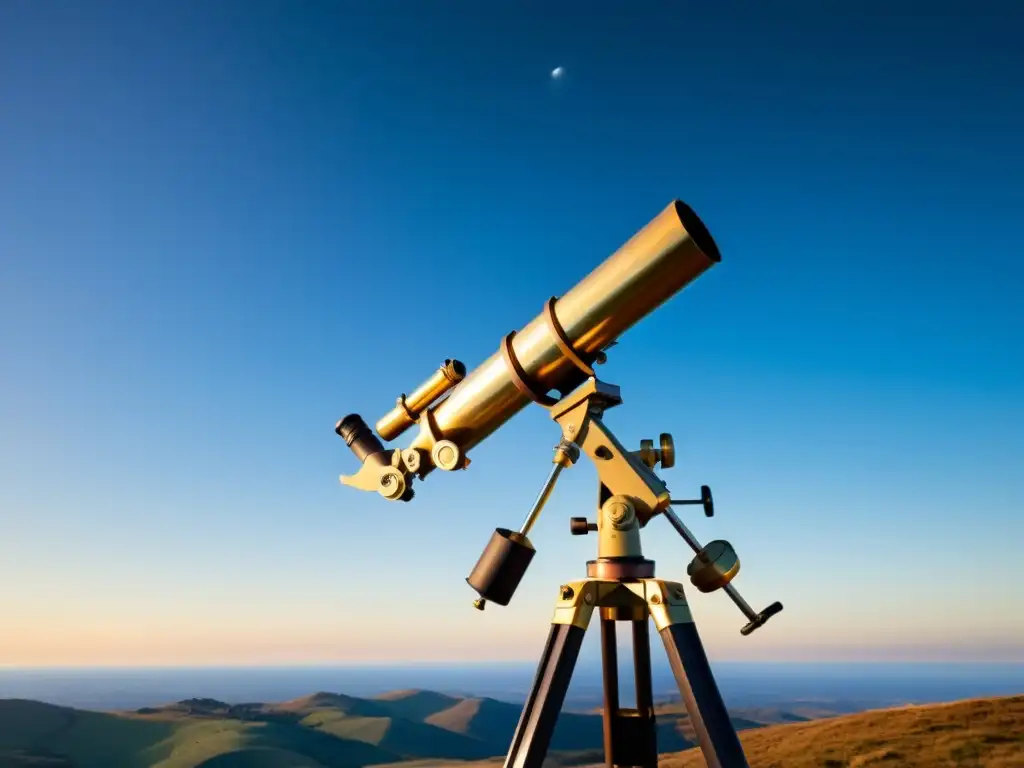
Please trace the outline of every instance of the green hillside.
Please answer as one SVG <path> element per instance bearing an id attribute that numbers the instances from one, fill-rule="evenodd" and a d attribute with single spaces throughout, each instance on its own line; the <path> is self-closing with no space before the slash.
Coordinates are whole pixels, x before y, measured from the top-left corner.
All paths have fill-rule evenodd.
<path id="1" fill-rule="evenodd" d="M 57 765 L 79 768 L 189 768 L 251 764 L 234 762 L 240 753 L 248 753 L 262 765 L 349 766 L 355 767 L 403 759 L 408 753 L 388 751 L 360 741 L 340 739 L 317 730 L 287 724 L 183 714 L 181 707 L 156 716 L 91 712 L 21 700 L 0 700 L 0 766 Z"/>
<path id="2" fill-rule="evenodd" d="M 44 765 L 83 768 L 203 768 L 238 765 L 352 767 L 416 760 L 478 760 L 505 754 L 521 713 L 521 706 L 486 698 L 460 698 L 429 691 L 400 691 L 368 699 L 321 691 L 289 702 L 233 704 L 209 698 L 195 698 L 127 713 L 92 712 L 21 700 L 0 700 L 0 766 Z M 564 753 L 567 764 L 574 761 L 569 753 L 592 753 L 602 747 L 601 715 L 564 713 L 560 718 L 550 749 Z M 690 745 L 673 718 L 659 723 L 661 745 L 669 749 L 682 749 Z"/>

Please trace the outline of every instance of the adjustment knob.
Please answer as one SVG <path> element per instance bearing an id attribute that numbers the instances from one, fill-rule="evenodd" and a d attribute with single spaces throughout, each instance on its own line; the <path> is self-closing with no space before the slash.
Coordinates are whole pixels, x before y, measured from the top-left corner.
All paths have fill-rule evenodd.
<path id="1" fill-rule="evenodd" d="M 574 517 L 570 519 L 570 531 L 572 535 L 585 535 L 593 531 L 597 531 L 597 527 L 596 523 L 589 523 L 585 517 Z"/>
<path id="2" fill-rule="evenodd" d="M 659 438 L 660 446 L 659 452 L 660 454 L 660 462 L 662 469 L 667 469 L 672 468 L 675 464 L 675 453 L 674 442 L 670 433 L 662 433 Z"/>
<path id="3" fill-rule="evenodd" d="M 670 500 L 671 505 L 702 505 L 706 517 L 713 517 L 714 513 L 714 505 L 710 487 L 706 485 L 701 485 L 701 498 L 696 500 Z"/>
<path id="4" fill-rule="evenodd" d="M 439 440 L 433 447 L 431 453 L 431 457 L 435 466 L 440 469 L 446 471 L 451 471 L 460 468 L 463 458 L 462 453 L 458 446 L 452 440 Z"/>
<path id="5" fill-rule="evenodd" d="M 712 495 L 710 487 L 706 485 L 701 485 L 701 502 L 705 515 L 709 518 L 714 516 L 714 508 Z"/>

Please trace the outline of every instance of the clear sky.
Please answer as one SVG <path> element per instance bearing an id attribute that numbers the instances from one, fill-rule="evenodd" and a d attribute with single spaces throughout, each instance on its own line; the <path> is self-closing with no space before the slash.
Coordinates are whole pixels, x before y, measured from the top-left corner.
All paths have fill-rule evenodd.
<path id="1" fill-rule="evenodd" d="M 745 567 L 735 584 L 757 608 L 782 599 L 786 611 L 749 639 L 738 635 L 744 620 L 723 594 L 690 597 L 712 659 L 1024 659 L 1024 268 L 1020 259 L 1024 186 L 1021 4 L 877 3 L 208 2 L 49 3 L 9 0 L 0 9 L 0 664 L 181 664 L 536 659 L 560 582 L 582 576 L 596 540 L 568 535 L 568 517 L 593 513 L 595 473 L 585 462 L 566 474 L 533 536 L 539 554 L 511 606 L 476 612 L 465 579 L 495 526 L 518 527 L 548 471 L 558 431 L 539 407 L 526 410 L 478 448 L 468 472 L 430 477 L 407 506 L 338 485 L 356 464 L 332 426 L 350 411 L 373 421 L 450 356 L 473 368 L 497 350 L 501 336 L 533 319 L 549 296 L 566 292 L 676 196 L 695 207 L 719 243 L 723 262 L 621 339 L 602 375 L 622 387 L 625 403 L 605 419 L 627 444 L 672 431 L 680 461 L 664 478 L 681 498 L 710 483 L 718 505 L 714 520 L 685 509 L 698 537 L 731 539 Z M 664 577 L 684 580 L 690 553 L 663 519 L 645 530 L 646 551 Z"/>

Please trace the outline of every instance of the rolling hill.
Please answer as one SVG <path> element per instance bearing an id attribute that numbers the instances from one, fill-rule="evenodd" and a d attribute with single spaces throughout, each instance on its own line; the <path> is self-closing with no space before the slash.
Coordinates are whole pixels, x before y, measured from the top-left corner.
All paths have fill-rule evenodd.
<path id="1" fill-rule="evenodd" d="M 21 700 L 0 700 L 0 766 L 50 765 L 72 768 L 189 768 L 251 764 L 237 762 L 239 753 L 248 753 L 261 765 L 358 766 L 394 761 L 395 753 L 361 741 L 345 740 L 286 722 L 236 719 L 188 712 L 188 706 L 175 706 L 155 713 L 139 714 L 92 712 Z"/>
<path id="2" fill-rule="evenodd" d="M 208 698 L 195 698 L 129 712 L 94 712 L 23 700 L 0 700 L 0 767 L 42 765 L 64 768 L 230 768 L 234 766 L 305 766 L 309 768 L 343 766 L 350 768 L 418 759 L 479 760 L 505 752 L 520 714 L 519 706 L 490 699 L 463 699 L 427 691 L 401 691 L 371 699 L 321 692 L 283 703 L 229 703 Z M 561 720 L 553 748 L 580 749 L 601 747 L 601 717 L 567 713 Z"/>
<path id="3" fill-rule="evenodd" d="M 201 697 L 130 712 L 94 712 L 23 700 L 0 700 L 0 768 L 248 768 L 358 768 L 375 764 L 419 768 L 445 765 L 500 766 L 520 713 L 519 706 L 487 698 L 460 698 L 428 691 L 402 691 L 367 699 L 323 692 L 286 702 L 233 704 Z M 733 712 L 753 768 L 773 766 L 853 768 L 878 764 L 921 766 L 970 765 L 995 767 L 1024 766 L 1024 696 L 869 712 L 811 721 L 797 714 L 771 709 Z M 552 766 L 593 764 L 603 760 L 600 715 L 564 712 L 559 719 L 549 761 Z M 659 745 L 666 767 L 702 766 L 699 750 L 678 751 L 692 746 L 690 724 L 678 704 L 659 707 Z"/>

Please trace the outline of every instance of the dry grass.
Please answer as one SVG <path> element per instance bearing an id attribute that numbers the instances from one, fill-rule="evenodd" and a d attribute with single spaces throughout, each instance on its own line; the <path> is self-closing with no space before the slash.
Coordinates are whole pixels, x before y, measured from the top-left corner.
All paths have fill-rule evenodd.
<path id="1" fill-rule="evenodd" d="M 911 768 L 1024 768 L 1024 696 L 1008 697 L 880 710 L 804 723 L 781 725 L 741 732 L 740 736 L 751 768 L 858 768 L 900 766 Z M 702 768 L 706 764 L 698 748 L 662 757 L 659 764 L 662 768 Z"/>

